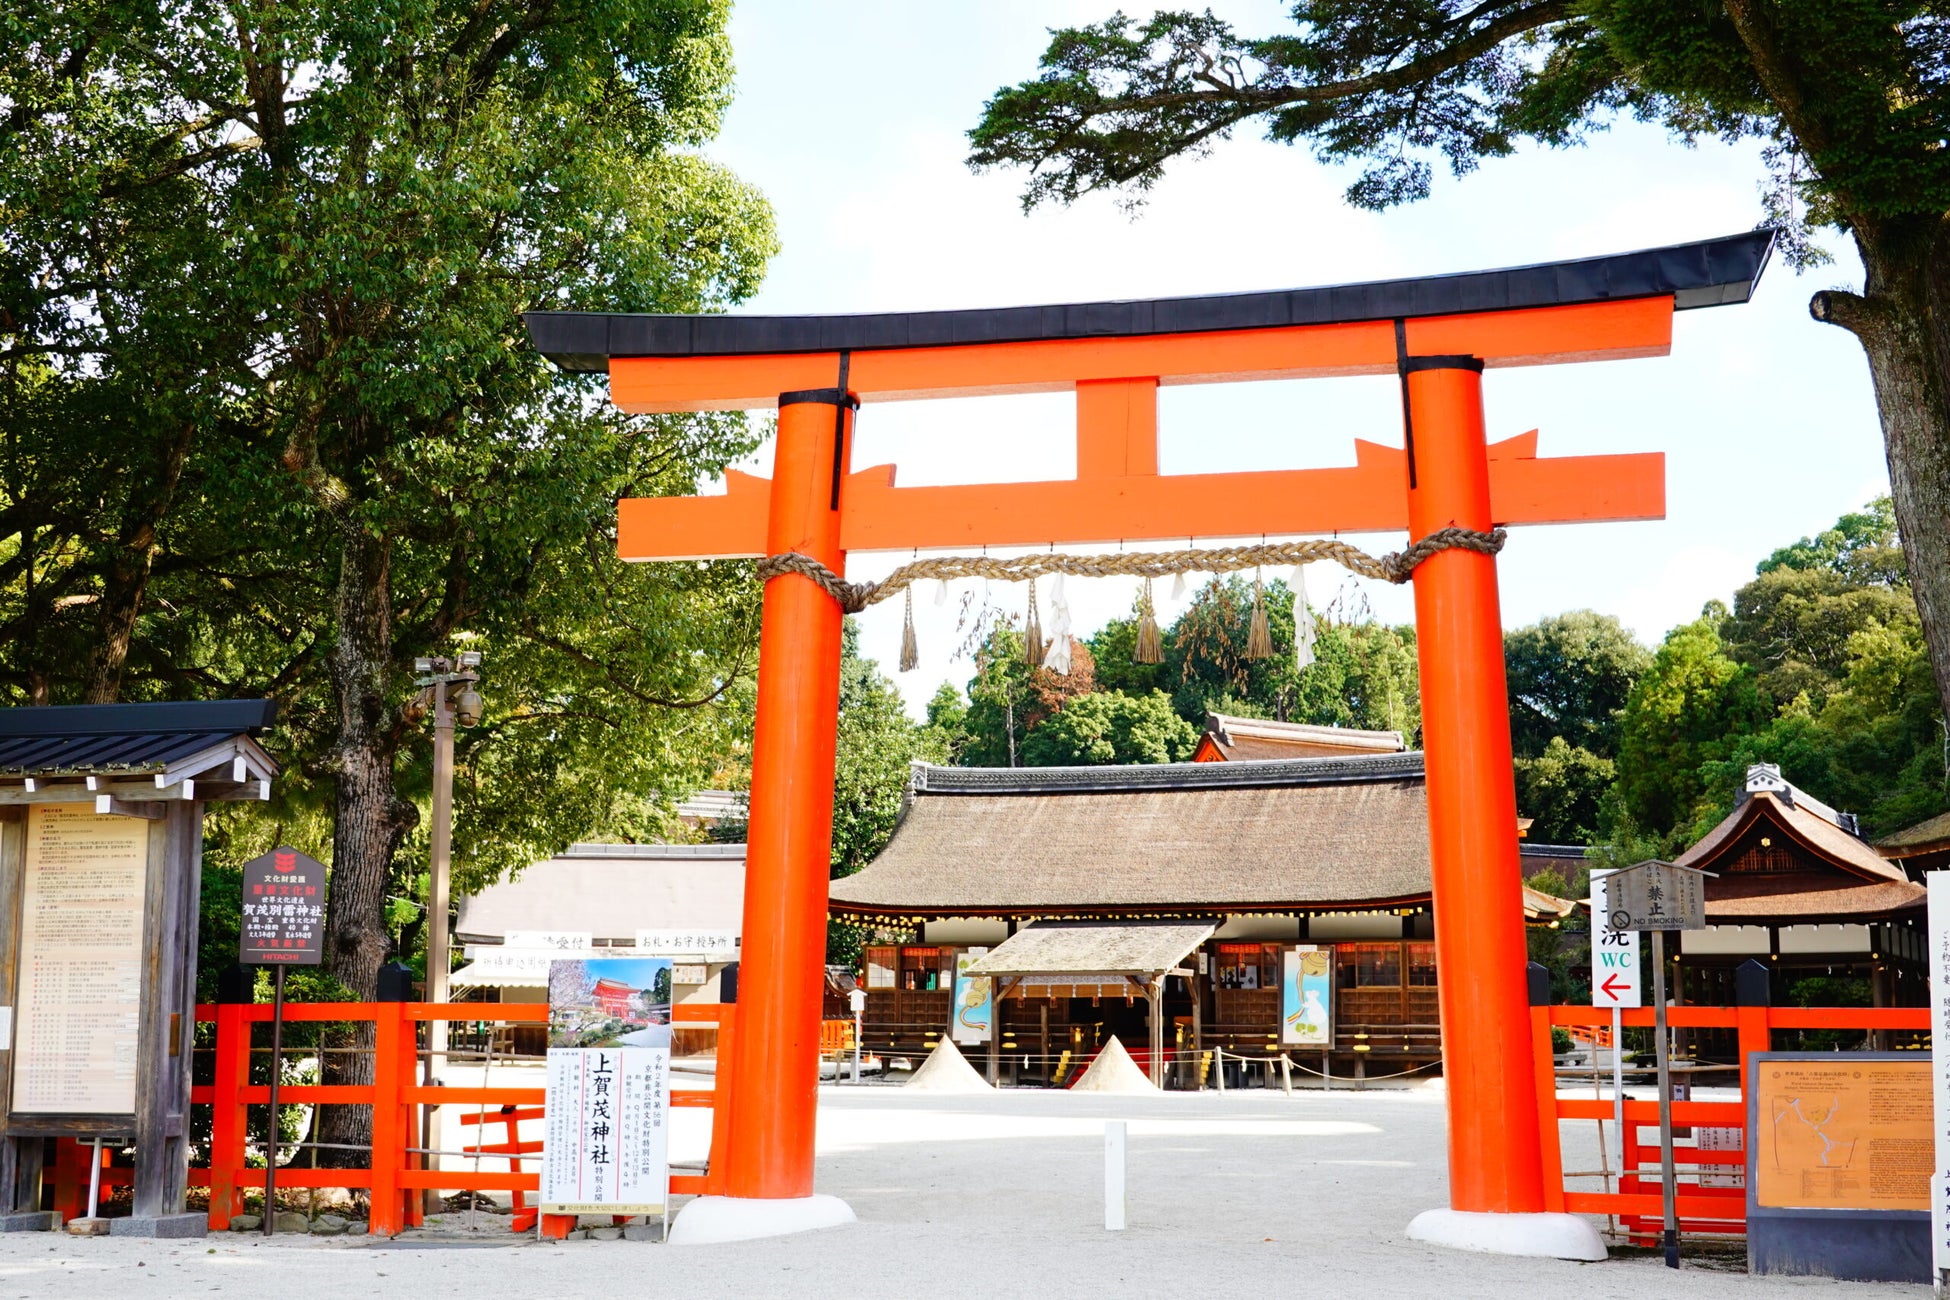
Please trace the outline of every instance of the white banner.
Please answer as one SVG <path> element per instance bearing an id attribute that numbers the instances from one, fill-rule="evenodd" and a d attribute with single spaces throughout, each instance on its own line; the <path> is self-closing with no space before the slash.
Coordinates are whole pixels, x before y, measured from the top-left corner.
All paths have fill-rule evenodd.
<path id="1" fill-rule="evenodd" d="M 1643 1005 L 1641 984 L 1638 931 L 1613 930 L 1609 924 L 1610 910 L 1604 872 L 1594 871 L 1591 875 L 1592 919 L 1593 923 L 1591 949 L 1592 971 L 1592 1006 L 1599 1008 L 1636 1008 Z"/>
<path id="2" fill-rule="evenodd" d="M 638 955 L 702 956 L 716 960 L 733 960 L 738 956 L 739 936 L 735 929 L 641 929 L 636 932 L 635 946 Z"/>
<path id="3" fill-rule="evenodd" d="M 539 1202 L 545 1212 L 633 1215 L 662 1213 L 668 1190 L 669 1049 L 631 1048 L 550 1049 L 547 1054 L 545 1126 Z"/>
<path id="4" fill-rule="evenodd" d="M 1933 1100 L 1934 1174 L 1931 1190 L 1932 1269 L 1937 1297 L 1946 1295 L 1946 1278 L 1950 1278 L 1950 871 L 1932 871 L 1927 876 L 1927 914 L 1931 1000 L 1931 1044 Z"/>

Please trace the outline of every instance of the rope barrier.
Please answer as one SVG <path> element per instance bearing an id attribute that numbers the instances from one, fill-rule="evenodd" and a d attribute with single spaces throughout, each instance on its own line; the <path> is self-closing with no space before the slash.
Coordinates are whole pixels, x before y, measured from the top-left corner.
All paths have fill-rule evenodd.
<path id="1" fill-rule="evenodd" d="M 1415 568 L 1435 554 L 1454 549 L 1495 556 L 1503 547 L 1508 534 L 1501 527 L 1487 533 L 1453 526 L 1435 531 L 1401 551 L 1377 557 L 1336 539 L 1155 552 L 1085 555 L 1035 554 L 1016 557 L 956 556 L 918 560 L 899 567 L 879 582 L 848 583 L 817 559 L 794 551 L 761 557 L 756 567 L 762 582 L 792 572 L 818 583 L 847 613 L 856 613 L 901 593 L 918 581 L 975 578 L 1009 582 L 1028 581 L 1055 574 L 1089 577 L 1130 576 L 1153 578 L 1191 572 L 1226 573 L 1269 566 L 1296 565 L 1324 560 L 1338 563 L 1357 575 L 1398 584 L 1408 581 Z"/>

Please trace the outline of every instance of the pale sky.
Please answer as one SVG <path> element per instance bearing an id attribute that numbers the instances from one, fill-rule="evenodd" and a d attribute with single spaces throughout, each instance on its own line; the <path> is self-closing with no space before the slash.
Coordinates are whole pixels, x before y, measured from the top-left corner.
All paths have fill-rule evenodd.
<path id="1" fill-rule="evenodd" d="M 1134 218 L 1109 195 L 1022 215 L 1019 173 L 971 174 L 964 135 L 993 91 L 1032 74 L 1048 27 L 1103 18 L 1116 0 L 738 0 L 731 25 L 738 70 L 735 104 L 711 153 L 763 190 L 775 208 L 782 246 L 761 293 L 740 311 L 768 313 L 939 309 L 1283 288 L 1520 265 L 1688 241 L 1751 229 L 1760 218 L 1758 149 L 1705 144 L 1688 150 L 1653 128 L 1623 123 L 1579 150 L 1529 149 L 1457 181 L 1439 173 L 1434 198 L 1380 215 L 1350 209 L 1340 197 L 1354 172 L 1263 140 L 1251 125 L 1204 159 L 1175 163 Z M 1807 317 L 1807 298 L 1818 288 L 1859 285 L 1860 270 L 1847 246 L 1831 238 L 1836 264 L 1802 276 L 1773 261 L 1752 304 L 1680 313 L 1669 358 L 1487 372 L 1484 391 L 1492 440 L 1539 428 L 1543 455 L 1662 450 L 1667 454 L 1668 518 L 1658 522 L 1516 529 L 1499 563 L 1507 627 L 1580 606 L 1616 615 L 1649 645 L 1745 580 L 1769 550 L 1820 529 L 1887 489 L 1887 472 L 1865 360 L 1851 336 Z M 1397 381 L 1391 377 L 1169 388 L 1161 396 L 1161 464 L 1166 474 L 1352 464 L 1354 438 L 1401 444 Z M 897 463 L 904 485 L 1066 478 L 1075 473 L 1071 398 L 1051 395 L 866 406 L 852 465 Z M 922 666 L 895 679 L 915 712 L 944 680 L 965 684 L 973 665 L 954 659 L 956 600 L 937 608 L 931 589 L 915 604 Z M 1071 579 L 1067 589 L 1080 635 L 1130 609 L 1132 581 Z M 898 599 L 862 614 L 863 650 L 893 674 L 902 622 Z M 1282 5 L 1244 0 L 1210 5 L 1249 33 L 1279 30 Z M 1411 621 L 1408 589 L 1357 583 L 1378 619 Z M 870 553 L 852 558 L 848 577 L 877 578 L 912 556 Z M 1344 574 L 1324 564 L 1308 570 L 1316 607 Z M 1353 539 L 1375 553 L 1401 547 L 1402 533 Z M 1020 586 L 992 592 L 995 603 L 1021 611 Z M 1159 585 L 1161 623 L 1182 607 Z"/>

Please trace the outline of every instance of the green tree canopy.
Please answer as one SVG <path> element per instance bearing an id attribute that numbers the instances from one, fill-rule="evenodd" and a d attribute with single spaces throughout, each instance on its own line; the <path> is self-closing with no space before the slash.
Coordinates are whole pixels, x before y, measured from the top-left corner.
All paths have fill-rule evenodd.
<path id="1" fill-rule="evenodd" d="M 1189 760 L 1197 747 L 1199 732 L 1174 712 L 1170 699 L 1158 690 L 1136 697 L 1117 690 L 1084 695 L 1071 700 L 1028 735 L 1022 751 L 1027 766 L 1073 766 L 1177 762 Z"/>
<path id="2" fill-rule="evenodd" d="M 1615 617 L 1578 609 L 1505 633 L 1504 648 L 1510 699 L 1513 750 L 1521 757 L 1539 757 L 1556 736 L 1595 755 L 1610 756 L 1617 752 L 1620 714 L 1632 687 L 1650 664 L 1652 656 Z"/>
<path id="3" fill-rule="evenodd" d="M 1638 825 L 1664 834 L 1691 822 L 1709 793 L 1700 767 L 1708 761 L 1724 759 L 1734 739 L 1752 731 L 1768 714 L 1750 673 L 1728 654 L 1715 622 L 1703 618 L 1670 631 L 1629 696 L 1623 716 L 1617 770 L 1622 809 Z"/>
<path id="4" fill-rule="evenodd" d="M 1780 231 L 1789 260 L 1804 267 L 1825 259 L 1814 232 L 1827 227 L 1853 240 L 1867 273 L 1861 293 L 1826 288 L 1811 298 L 1813 316 L 1851 331 L 1865 349 L 1878 401 L 1900 522 L 1940 702 L 1950 707 L 1950 311 L 1950 244 L 1940 233 L 1950 206 L 1950 60 L 1950 17 L 1922 4 L 1756 0 L 1690 5 L 1651 0 L 1291 0 L 1281 30 L 1246 36 L 1208 11 L 1170 10 L 1139 20 L 1118 12 L 1098 23 L 1052 31 L 1037 77 L 998 90 L 969 134 L 971 166 L 1025 168 L 1024 207 L 1114 188 L 1137 200 L 1177 157 L 1202 154 L 1248 122 L 1325 160 L 1357 164 L 1347 201 L 1376 210 L 1428 194 L 1438 164 L 1459 176 L 1528 142 L 1570 146 L 1624 118 L 1660 123 L 1679 139 L 1760 140 L 1765 163 L 1764 218 Z"/>

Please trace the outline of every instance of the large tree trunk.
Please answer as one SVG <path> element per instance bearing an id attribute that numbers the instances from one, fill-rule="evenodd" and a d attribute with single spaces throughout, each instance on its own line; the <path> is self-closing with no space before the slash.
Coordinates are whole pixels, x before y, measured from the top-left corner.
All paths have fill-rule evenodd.
<path id="1" fill-rule="evenodd" d="M 1867 353 L 1884 436 L 1894 506 L 1910 579 L 1943 710 L 1950 716 L 1950 225 L 1934 220 L 1854 234 L 1868 274 L 1862 296 L 1831 290 L 1814 295 L 1810 309 L 1815 318 L 1844 327 L 1856 335 Z"/>
<path id="2" fill-rule="evenodd" d="M 417 809 L 395 793 L 394 776 L 396 729 L 388 695 L 392 649 L 389 542 L 371 535 L 349 512 L 341 521 L 340 573 L 335 600 L 336 641 L 329 655 L 329 669 L 337 711 L 334 767 L 337 785 L 325 959 L 329 971 L 360 1000 L 371 1000 L 377 992 L 377 973 L 388 952 L 383 903 L 392 860 L 404 835 L 417 822 Z M 373 1082 L 372 1028 L 368 1021 L 354 1037 L 354 1052 L 327 1055 L 326 1082 L 360 1086 Z M 321 1142 L 360 1145 L 370 1142 L 371 1117 L 366 1107 L 322 1106 L 317 1129 Z M 321 1164 L 364 1164 L 360 1154 L 327 1147 L 320 1152 Z"/>

